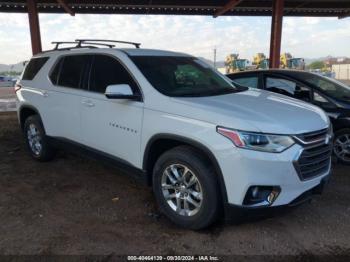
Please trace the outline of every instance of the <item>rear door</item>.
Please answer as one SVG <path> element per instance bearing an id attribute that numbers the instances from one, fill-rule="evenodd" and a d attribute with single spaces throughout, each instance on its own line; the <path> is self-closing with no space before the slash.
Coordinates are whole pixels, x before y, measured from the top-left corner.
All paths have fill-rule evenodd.
<path id="1" fill-rule="evenodd" d="M 56 63 L 50 72 L 49 77 L 52 83 L 52 86 L 46 94 L 49 106 L 47 107 L 44 122 L 48 124 L 44 125 L 49 136 L 64 138 L 77 142 L 82 142 L 81 135 L 81 98 L 82 94 L 87 87 L 85 86 L 83 81 L 91 60 L 92 56 L 88 55 L 77 54 L 73 55 L 68 55 L 58 58 Z"/>
<path id="2" fill-rule="evenodd" d="M 117 84 L 128 84 L 132 88 L 134 93 L 140 93 L 139 87 L 132 75 L 118 57 L 102 54 L 95 54 L 93 60 L 89 80 L 89 90 L 80 101 L 82 113 L 81 125 L 84 144 L 88 146 L 113 156 L 127 161 L 134 165 L 138 165 L 140 161 L 141 131 L 143 115 L 143 102 L 124 99 L 108 99 L 104 94 L 108 85 Z"/>

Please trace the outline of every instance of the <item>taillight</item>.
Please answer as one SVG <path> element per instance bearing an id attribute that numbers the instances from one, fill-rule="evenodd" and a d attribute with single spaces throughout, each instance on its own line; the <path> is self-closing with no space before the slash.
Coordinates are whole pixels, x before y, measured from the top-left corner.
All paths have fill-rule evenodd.
<path id="1" fill-rule="evenodd" d="M 22 85 L 17 83 L 16 83 L 14 88 L 15 92 L 19 91 L 22 87 Z"/>

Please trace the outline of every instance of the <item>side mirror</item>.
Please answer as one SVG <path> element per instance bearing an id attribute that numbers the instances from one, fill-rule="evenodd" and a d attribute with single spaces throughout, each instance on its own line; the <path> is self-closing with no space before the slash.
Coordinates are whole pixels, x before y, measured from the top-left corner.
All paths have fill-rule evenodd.
<path id="1" fill-rule="evenodd" d="M 105 93 L 105 96 L 110 99 L 126 99 L 137 100 L 141 97 L 139 95 L 135 95 L 132 90 L 130 86 L 127 84 L 118 84 L 114 85 L 111 85 L 107 86 Z"/>

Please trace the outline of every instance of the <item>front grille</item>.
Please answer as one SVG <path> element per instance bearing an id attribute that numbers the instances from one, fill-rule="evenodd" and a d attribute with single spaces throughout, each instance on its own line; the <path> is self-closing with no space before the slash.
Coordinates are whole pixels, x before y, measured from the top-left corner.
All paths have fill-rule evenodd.
<path id="1" fill-rule="evenodd" d="M 322 129 L 322 130 L 306 133 L 294 136 L 303 143 L 306 144 L 310 143 L 314 143 L 316 141 L 320 141 L 325 140 L 327 135 L 329 132 L 329 130 L 327 129 Z"/>
<path id="2" fill-rule="evenodd" d="M 332 143 L 328 134 L 328 130 L 326 129 L 324 130 L 303 134 L 296 136 L 296 137 L 300 144 L 304 147 L 298 159 L 294 163 L 296 169 L 301 180 L 305 180 L 310 179 L 328 172 L 331 164 Z"/>

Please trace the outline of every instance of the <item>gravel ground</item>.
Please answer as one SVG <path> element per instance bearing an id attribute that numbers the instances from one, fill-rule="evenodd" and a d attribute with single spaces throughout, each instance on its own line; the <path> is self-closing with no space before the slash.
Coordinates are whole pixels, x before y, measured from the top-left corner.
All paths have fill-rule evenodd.
<path id="1" fill-rule="evenodd" d="M 219 223 L 206 230 L 197 232 L 180 229 L 172 224 L 164 217 L 158 214 L 151 189 L 117 170 L 93 160 L 67 152 L 60 152 L 54 161 L 47 163 L 39 163 L 32 160 L 26 151 L 16 118 L 15 113 L 0 113 L 0 254 L 6 255 L 33 254 L 50 255 L 54 254 L 97 255 L 140 255 L 181 254 L 252 255 L 295 255 L 302 260 L 319 255 L 350 255 L 350 176 L 349 167 L 339 165 L 335 166 L 333 178 L 322 196 L 316 198 L 311 202 L 271 218 L 238 224 Z"/>

